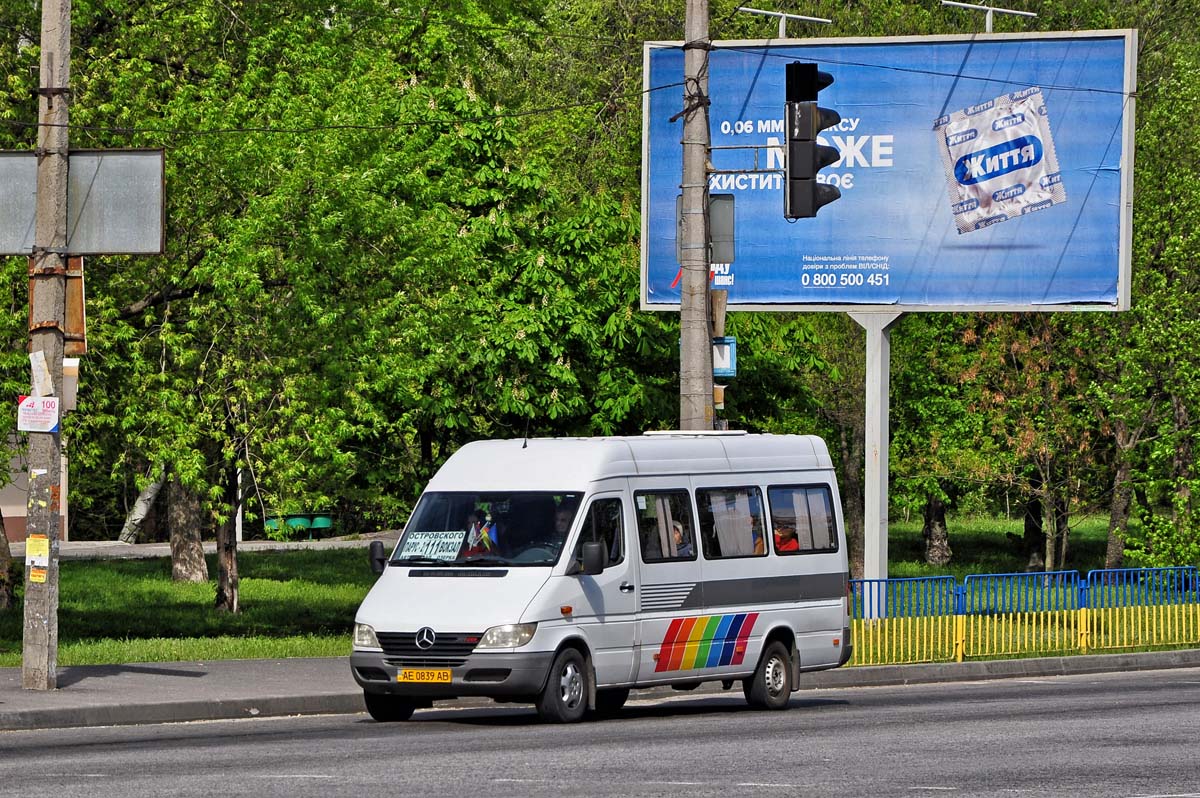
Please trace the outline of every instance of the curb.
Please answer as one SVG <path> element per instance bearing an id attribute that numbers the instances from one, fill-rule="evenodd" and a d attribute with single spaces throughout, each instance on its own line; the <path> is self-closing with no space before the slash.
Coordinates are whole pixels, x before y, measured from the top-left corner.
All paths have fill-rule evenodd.
<path id="1" fill-rule="evenodd" d="M 139 703 L 129 700 L 129 695 L 89 696 L 84 702 L 73 706 L 39 707 L 0 711 L 0 731 L 7 731 L 225 720 L 304 715 L 365 713 L 361 692 L 356 688 L 344 692 L 252 698 L 187 699 Z M 1105 654 L 957 663 L 869 666 L 836 669 L 802 674 L 800 691 L 909 685 L 990 680 L 1008 678 L 1031 678 L 1200 667 L 1200 649 L 1126 654 Z M 691 691 L 678 691 L 666 686 L 634 691 L 631 701 L 652 700 L 656 698 L 721 695 L 724 691 L 718 682 L 708 682 Z M 438 703 L 437 708 L 457 709 L 496 706 L 489 698 L 464 698 Z M 69 690 L 54 692 L 59 696 L 70 698 Z"/>
<path id="2" fill-rule="evenodd" d="M 1155 652 L 1060 656 L 1056 657 L 979 661 L 955 663 L 871 666 L 846 668 L 801 675 L 801 689 L 886 686 L 897 686 L 926 683 L 976 681 L 1009 678 L 1027 678 L 1092 674 L 1116 672 L 1200 667 L 1200 649 Z"/>
<path id="3" fill-rule="evenodd" d="M 300 715 L 349 714 L 365 712 L 361 693 L 341 695 L 274 697 L 252 700 L 193 700 L 148 704 L 119 704 L 22 710 L 11 712 L 0 712 L 0 732 L 7 731 L 55 729 L 243 719 Z"/>

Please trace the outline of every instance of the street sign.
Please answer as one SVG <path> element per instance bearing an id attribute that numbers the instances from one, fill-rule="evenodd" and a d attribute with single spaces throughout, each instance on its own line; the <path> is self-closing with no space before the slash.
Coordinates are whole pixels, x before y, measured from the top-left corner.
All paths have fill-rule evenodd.
<path id="1" fill-rule="evenodd" d="M 68 229 L 67 255 L 161 254 L 164 249 L 164 163 L 162 150 L 71 150 L 68 162 Z M 37 187 L 37 155 L 31 151 L 0 151 L 0 255 L 29 255 L 33 251 Z"/>

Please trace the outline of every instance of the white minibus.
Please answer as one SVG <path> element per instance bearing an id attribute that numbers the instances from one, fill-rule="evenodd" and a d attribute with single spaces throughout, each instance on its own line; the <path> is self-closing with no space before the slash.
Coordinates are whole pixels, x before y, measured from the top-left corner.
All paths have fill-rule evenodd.
<path id="1" fill-rule="evenodd" d="M 404 720 L 438 700 L 471 695 L 534 704 L 543 719 L 562 723 L 615 713 L 625 704 L 631 689 L 667 685 L 684 690 L 717 680 L 727 689 L 740 682 L 751 706 L 784 709 L 801 672 L 838 667 L 851 658 L 847 551 L 838 489 L 826 444 L 814 436 L 671 432 L 623 437 L 492 440 L 469 443 L 454 453 L 429 482 L 389 557 L 379 541 L 372 543 L 372 565 L 380 576 L 357 612 L 350 665 L 371 716 L 378 721 Z"/>

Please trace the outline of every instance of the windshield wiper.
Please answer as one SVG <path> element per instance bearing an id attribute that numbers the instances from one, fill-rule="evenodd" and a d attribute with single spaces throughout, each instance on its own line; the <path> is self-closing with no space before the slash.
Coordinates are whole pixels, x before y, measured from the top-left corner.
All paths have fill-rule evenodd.
<path id="1" fill-rule="evenodd" d="M 417 556 L 415 557 L 401 557 L 390 560 L 389 564 L 404 565 L 432 565 L 443 566 L 452 564 L 453 561 L 449 561 L 442 559 Z"/>
<path id="2" fill-rule="evenodd" d="M 456 561 L 456 565 L 509 565 L 510 563 L 506 560 L 501 558 L 481 555 L 472 556 Z"/>

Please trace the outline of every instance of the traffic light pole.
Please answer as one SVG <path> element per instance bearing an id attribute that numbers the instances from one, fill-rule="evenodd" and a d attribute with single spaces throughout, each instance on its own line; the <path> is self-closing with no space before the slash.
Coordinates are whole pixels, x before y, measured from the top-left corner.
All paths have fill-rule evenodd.
<path id="1" fill-rule="evenodd" d="M 714 423 L 711 331 L 709 320 L 708 188 L 709 133 L 708 96 L 709 13 L 708 0 L 686 0 L 684 57 L 683 158 L 681 217 L 679 232 L 682 274 L 681 284 L 680 349 L 680 430 L 712 430 Z"/>

